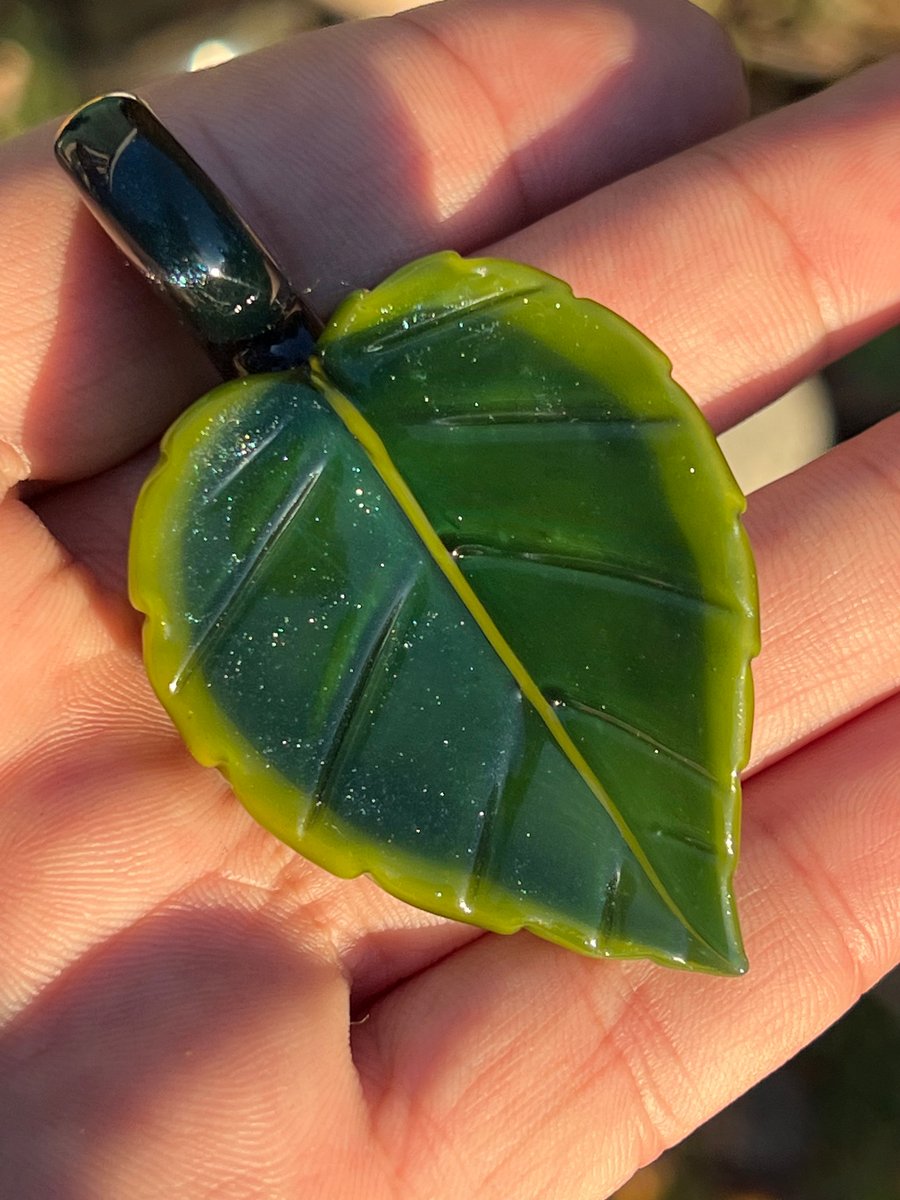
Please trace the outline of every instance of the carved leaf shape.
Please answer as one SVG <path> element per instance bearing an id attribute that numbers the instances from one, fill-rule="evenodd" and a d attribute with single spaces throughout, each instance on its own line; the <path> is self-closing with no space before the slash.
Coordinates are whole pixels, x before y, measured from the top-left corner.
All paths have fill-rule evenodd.
<path id="1" fill-rule="evenodd" d="M 326 329 L 310 371 L 251 377 L 219 388 L 188 411 L 171 430 L 135 513 L 131 571 L 133 601 L 146 613 L 145 648 L 150 678 L 197 759 L 222 769 L 253 816 L 302 853 L 342 876 L 368 872 L 387 890 L 415 905 L 504 933 L 524 928 L 574 949 L 732 973 L 745 969 L 732 892 L 739 813 L 739 773 L 748 753 L 752 701 L 749 664 L 758 640 L 754 570 L 741 522 L 742 498 L 699 411 L 674 382 L 666 358 L 627 323 L 547 275 L 515 264 L 440 254 L 421 260 L 345 302 Z"/>

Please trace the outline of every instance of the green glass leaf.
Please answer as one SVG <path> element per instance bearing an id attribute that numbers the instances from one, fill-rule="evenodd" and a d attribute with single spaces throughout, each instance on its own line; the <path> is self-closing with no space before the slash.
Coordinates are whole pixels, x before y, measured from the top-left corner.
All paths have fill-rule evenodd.
<path id="1" fill-rule="evenodd" d="M 666 358 L 627 323 L 548 276 L 521 265 L 440 254 L 415 262 L 372 291 L 350 296 L 325 330 L 309 370 L 252 377 L 218 388 L 176 422 L 138 504 L 132 544 L 132 600 L 146 613 L 145 650 L 152 682 L 198 760 L 222 769 L 252 814 L 286 842 L 339 875 L 369 872 L 384 888 L 415 905 L 504 933 L 524 928 L 584 953 L 632 956 L 727 973 L 745 969 L 731 886 L 738 840 L 739 772 L 748 754 L 752 699 L 748 664 L 758 640 L 753 562 L 738 518 L 744 502 L 702 416 L 671 377 Z"/>

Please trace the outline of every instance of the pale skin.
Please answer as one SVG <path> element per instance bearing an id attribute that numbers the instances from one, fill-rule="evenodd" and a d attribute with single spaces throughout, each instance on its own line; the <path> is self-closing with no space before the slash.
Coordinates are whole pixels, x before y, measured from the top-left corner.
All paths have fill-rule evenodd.
<path id="1" fill-rule="evenodd" d="M 139 656 L 139 624 L 121 591 L 130 505 L 166 423 L 215 380 L 200 354 L 91 223 L 55 165 L 46 129 L 1 150 L 0 382 L 0 672 L 0 1192 L 20 1200 L 185 1197 L 192 1200 L 601 1198 L 836 1020 L 899 956 L 900 417 L 751 497 L 747 521 L 760 572 L 764 650 L 756 665 L 757 711 L 737 890 L 752 970 L 744 979 L 714 979 L 635 962 L 590 961 L 524 934 L 499 938 L 407 908 L 364 879 L 341 881 L 302 860 L 253 823 L 219 777 L 190 760 L 147 685 Z M 677 376 L 720 430 L 897 320 L 900 293 L 900 63 L 881 64 L 803 104 L 747 125 L 741 70 L 714 24 L 682 0 L 452 0 L 398 19 L 330 30 L 220 69 L 147 89 L 147 98 L 231 197 L 324 316 L 348 287 L 373 283 L 403 261 L 436 248 L 494 252 L 545 268 L 629 318 L 667 351 Z"/>

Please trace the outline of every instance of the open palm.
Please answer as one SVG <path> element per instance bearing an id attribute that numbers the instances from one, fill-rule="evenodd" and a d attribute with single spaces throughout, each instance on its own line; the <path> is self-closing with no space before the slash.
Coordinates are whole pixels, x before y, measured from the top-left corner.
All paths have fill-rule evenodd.
<path id="1" fill-rule="evenodd" d="M 168 1197 L 291 1198 L 601 1197 L 815 1035 L 897 960 L 900 943 L 898 684 L 900 677 L 900 417 L 751 497 L 748 523 L 761 577 L 764 649 L 756 670 L 758 713 L 738 889 L 752 972 L 739 981 L 689 975 L 644 964 L 589 961 L 524 934 L 500 938 L 410 909 L 363 879 L 340 881 L 309 865 L 252 823 L 218 776 L 193 764 L 149 690 L 140 663 L 138 622 L 121 594 L 129 511 L 156 439 L 175 413 L 214 381 L 200 355 L 77 207 L 43 132 L 3 149 L 0 373 L 0 706 L 0 1192 L 23 1200 Z M 624 315 L 662 346 L 715 427 L 724 428 L 895 320 L 900 300 L 900 64 L 887 62 L 791 110 L 739 127 L 745 103 L 739 68 L 713 23 L 682 0 L 452 0 L 404 17 L 337 28 L 147 92 L 156 109 L 251 221 L 324 316 L 347 287 L 373 283 L 404 261 L 438 247 L 494 252 L 540 266 Z"/>

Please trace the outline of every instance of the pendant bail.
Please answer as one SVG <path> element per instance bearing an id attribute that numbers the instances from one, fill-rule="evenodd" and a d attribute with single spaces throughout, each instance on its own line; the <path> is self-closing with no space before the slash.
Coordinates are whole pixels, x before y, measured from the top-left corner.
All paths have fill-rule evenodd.
<path id="1" fill-rule="evenodd" d="M 197 335 L 224 376 L 291 369 L 306 363 L 324 324 L 292 288 L 270 254 L 208 176 L 143 102 L 132 95 L 115 93 L 92 100 L 74 113 L 63 126 L 55 143 L 56 156 L 81 189 L 88 206 L 119 247 L 168 300 Z"/>

